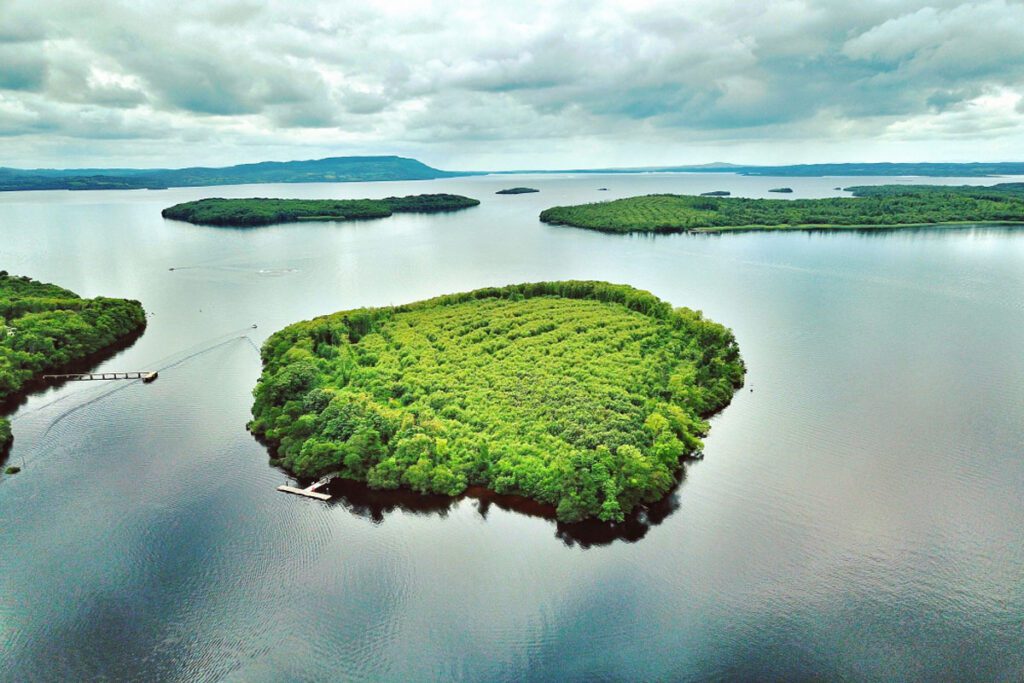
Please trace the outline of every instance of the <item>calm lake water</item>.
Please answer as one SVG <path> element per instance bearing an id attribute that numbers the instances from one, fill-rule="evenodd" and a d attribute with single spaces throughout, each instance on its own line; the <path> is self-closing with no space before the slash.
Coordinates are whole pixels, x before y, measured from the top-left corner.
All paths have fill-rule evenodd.
<path id="1" fill-rule="evenodd" d="M 138 298 L 150 314 L 148 330 L 134 345 L 99 366 L 111 370 L 160 370 L 157 383 L 71 384 L 30 397 L 14 416 L 15 446 L 9 460 L 26 470 L 0 482 L 0 680 L 469 680 L 905 679 L 1021 680 L 1024 665 L 1024 231 L 979 227 L 888 232 L 618 236 L 540 224 L 536 215 L 547 206 L 650 193 L 725 190 L 752 197 L 784 184 L 798 197 L 834 196 L 836 186 L 893 181 L 879 178 L 751 178 L 722 175 L 475 177 L 421 182 L 191 188 L 165 191 L 0 193 L 0 269 L 58 283 L 80 293 Z M 642 287 L 673 303 L 699 309 L 734 330 L 748 366 L 747 385 L 713 422 L 704 460 L 687 466 L 682 484 L 649 518 L 615 534 L 564 527 L 495 501 L 400 498 L 342 486 L 330 505 L 275 492 L 288 479 L 244 429 L 260 364 L 256 346 L 287 323 L 344 308 L 401 303 L 488 285 L 571 278 L 600 279 Z M 478 197 L 482 206 L 455 214 L 230 230 L 163 221 L 161 207 L 204 196 L 369 197 L 443 191 Z M 495 190 L 516 185 L 537 186 L 539 194 L 495 196 Z"/>

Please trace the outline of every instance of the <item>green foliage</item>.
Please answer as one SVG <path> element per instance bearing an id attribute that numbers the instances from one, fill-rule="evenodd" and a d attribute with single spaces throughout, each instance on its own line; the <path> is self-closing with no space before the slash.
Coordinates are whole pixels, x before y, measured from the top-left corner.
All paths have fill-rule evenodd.
<path id="1" fill-rule="evenodd" d="M 0 402 L 21 389 L 24 384 L 39 374 L 87 356 L 113 344 L 123 337 L 145 327 L 145 312 L 137 301 L 107 298 L 83 299 L 74 293 L 54 285 L 37 282 L 28 278 L 11 276 L 0 270 Z M 5 429 L 0 426 L 0 443 Z"/>
<path id="2" fill-rule="evenodd" d="M 9 422 L 0 416 L 0 456 L 3 456 L 7 451 L 12 441 L 12 434 Z"/>
<path id="3" fill-rule="evenodd" d="M 501 195 L 510 195 L 532 193 L 536 193 L 540 191 L 534 188 L 524 187 L 515 187 L 499 190 L 495 194 Z"/>
<path id="4" fill-rule="evenodd" d="M 731 331 L 688 309 L 675 309 L 646 291 L 600 282 L 569 281 L 523 284 L 454 294 L 404 306 L 346 311 L 291 325 L 269 337 L 262 350 L 264 371 L 254 391 L 252 431 L 274 445 L 283 465 L 303 477 L 333 471 L 381 489 L 406 487 L 417 491 L 457 495 L 470 485 L 482 485 L 498 492 L 526 496 L 554 506 L 560 519 L 571 522 L 590 517 L 617 522 L 639 504 L 660 499 L 671 488 L 682 456 L 698 449 L 708 426 L 703 418 L 727 405 L 743 380 L 744 368 Z"/>
<path id="5" fill-rule="evenodd" d="M 405 197 L 390 197 L 378 200 L 367 199 L 345 200 L 269 199 L 265 198 L 235 199 L 211 198 L 179 204 L 162 210 L 162 217 L 199 224 L 243 227 L 312 220 L 343 221 L 389 217 L 394 213 L 435 213 L 463 209 L 478 205 L 478 200 L 452 194 L 425 194 Z"/>
<path id="6" fill-rule="evenodd" d="M 21 470 L 21 468 L 17 466 L 8 466 L 5 470 L 5 474 L 11 475 L 19 473 Z"/>
<path id="7" fill-rule="evenodd" d="M 583 205 L 554 207 L 541 212 L 540 219 L 546 222 L 617 233 L 648 232 L 713 231 L 733 229 L 780 229 L 860 227 L 891 227 L 966 222 L 1001 222 L 1024 223 L 1024 184 L 1006 184 L 990 187 L 960 187 L 888 185 L 847 188 L 857 197 L 788 200 L 771 199 L 726 198 L 713 196 L 651 195 Z"/>

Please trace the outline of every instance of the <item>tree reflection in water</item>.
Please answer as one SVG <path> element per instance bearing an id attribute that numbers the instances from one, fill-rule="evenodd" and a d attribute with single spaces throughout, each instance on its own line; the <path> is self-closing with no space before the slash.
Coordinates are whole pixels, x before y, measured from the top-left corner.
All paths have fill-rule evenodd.
<path id="1" fill-rule="evenodd" d="M 383 523 L 388 514 L 399 511 L 413 515 L 446 517 L 463 499 L 470 499 L 481 518 L 486 519 L 493 507 L 523 515 L 549 520 L 555 527 L 555 536 L 567 546 L 585 549 L 597 546 L 606 546 L 618 541 L 632 543 L 643 539 L 651 528 L 660 524 L 679 508 L 679 490 L 685 481 L 688 459 L 679 471 L 675 484 L 666 496 L 656 502 L 641 506 L 619 523 L 605 523 L 594 519 L 575 523 L 558 522 L 555 518 L 555 508 L 522 497 L 498 494 L 481 487 L 469 487 L 463 496 L 454 497 L 418 493 L 407 489 L 391 490 L 375 490 L 358 481 L 338 478 L 318 490 L 333 496 L 326 504 L 332 507 L 342 507 L 355 516 L 366 518 L 376 524 Z M 316 481 L 299 479 L 300 486 L 306 486 Z"/>

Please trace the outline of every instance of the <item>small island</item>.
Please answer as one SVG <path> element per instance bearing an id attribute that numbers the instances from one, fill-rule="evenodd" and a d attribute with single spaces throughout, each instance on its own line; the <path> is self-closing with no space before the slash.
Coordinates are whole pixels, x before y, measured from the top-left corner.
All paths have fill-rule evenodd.
<path id="1" fill-rule="evenodd" d="M 718 191 L 712 191 L 701 193 L 700 196 L 711 197 L 726 197 L 731 195 L 731 191 L 724 191 L 720 190 Z"/>
<path id="2" fill-rule="evenodd" d="M 5 271 L 0 271 L 0 405 L 8 403 L 29 383 L 40 375 L 103 350 L 143 329 L 146 323 L 145 312 L 138 301 L 100 297 L 85 300 L 72 292 L 55 285 L 38 282 L 29 278 L 10 275 Z M 0 459 L 7 452 L 12 439 L 9 423 L 0 416 Z"/>
<path id="3" fill-rule="evenodd" d="M 275 463 L 303 478 L 335 473 L 379 489 L 408 488 L 419 492 L 457 496 L 476 486 L 545 503 L 559 520 L 569 522 L 590 518 L 618 522 L 639 505 L 659 500 L 675 485 L 683 456 L 696 454 L 709 427 L 705 418 L 727 406 L 744 379 L 744 366 L 731 331 L 686 308 L 675 309 L 650 293 L 626 286 L 586 280 L 524 284 L 454 294 L 403 306 L 345 311 L 288 326 L 270 337 L 262 349 L 263 371 L 255 389 L 251 431 L 271 446 Z"/>
<path id="4" fill-rule="evenodd" d="M 495 194 L 501 195 L 511 195 L 531 193 L 536 193 L 540 191 L 534 188 L 524 187 L 515 187 L 499 190 Z"/>
<path id="5" fill-rule="evenodd" d="M 789 187 L 782 187 L 778 188 L 773 188 L 768 190 L 769 192 L 776 193 L 793 193 L 793 189 Z"/>
<path id="6" fill-rule="evenodd" d="M 855 196 L 814 199 L 754 199 L 662 194 L 627 198 L 612 201 L 550 208 L 540 213 L 540 220 L 550 224 L 571 226 L 613 233 L 649 232 L 655 233 L 809 229 L 862 229 L 974 224 L 1024 224 L 1024 183 L 1007 183 L 987 187 L 965 186 L 895 185 L 859 186 L 847 188 Z"/>
<path id="7" fill-rule="evenodd" d="M 479 205 L 479 200 L 453 194 L 425 194 L 402 197 L 391 197 L 380 199 L 329 200 L 255 198 L 241 199 L 210 198 L 183 203 L 164 209 L 161 215 L 165 218 L 203 225 L 239 227 L 249 227 L 301 221 L 346 221 L 385 218 L 397 213 L 435 213 L 455 211 Z"/>

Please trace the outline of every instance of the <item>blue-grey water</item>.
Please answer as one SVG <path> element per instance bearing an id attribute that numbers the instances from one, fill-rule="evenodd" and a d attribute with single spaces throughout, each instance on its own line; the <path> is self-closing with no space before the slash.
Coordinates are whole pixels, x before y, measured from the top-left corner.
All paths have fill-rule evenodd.
<path id="1" fill-rule="evenodd" d="M 0 680 L 654 680 L 729 679 L 1022 680 L 1024 666 L 1024 230 L 985 227 L 877 232 L 616 236 L 540 224 L 536 215 L 547 206 L 656 192 L 727 190 L 750 197 L 787 184 L 798 198 L 835 195 L 834 186 L 891 181 L 879 178 L 750 178 L 727 175 L 468 177 L 426 182 L 218 187 L 126 192 L 0 193 L 0 269 L 52 281 L 83 294 L 138 298 L 151 316 L 140 340 L 99 367 L 112 370 L 161 369 L 156 383 L 75 383 L 31 396 L 14 415 L 15 446 L 8 462 L 25 470 L 0 480 Z M 747 385 L 713 422 L 704 460 L 687 465 L 682 485 L 647 520 L 615 535 L 575 530 L 496 502 L 375 495 L 344 486 L 330 505 L 275 492 L 288 479 L 244 429 L 260 362 L 255 347 L 283 324 L 344 308 L 400 303 L 488 285 L 568 278 L 602 279 L 646 288 L 674 304 L 696 308 L 734 329 L 748 367 Z M 368 197 L 443 191 L 478 197 L 482 206 L 455 214 L 230 230 L 164 221 L 160 208 L 203 196 Z M 493 191 L 515 185 L 537 186 L 539 194 L 497 197 Z"/>

